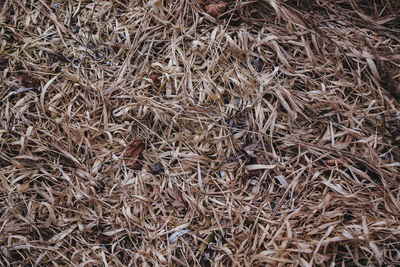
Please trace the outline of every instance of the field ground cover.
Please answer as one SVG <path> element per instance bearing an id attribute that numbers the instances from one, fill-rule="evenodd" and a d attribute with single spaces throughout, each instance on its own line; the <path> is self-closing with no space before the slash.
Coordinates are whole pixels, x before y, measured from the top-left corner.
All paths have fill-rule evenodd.
<path id="1" fill-rule="evenodd" d="M 1 0 L 0 5 L 0 265 L 23 266 L 271 266 L 279 265 L 322 266 L 384 266 L 400 264 L 400 1 L 345 0 L 237 1 L 213 2 L 205 0 L 97 1 Z"/>

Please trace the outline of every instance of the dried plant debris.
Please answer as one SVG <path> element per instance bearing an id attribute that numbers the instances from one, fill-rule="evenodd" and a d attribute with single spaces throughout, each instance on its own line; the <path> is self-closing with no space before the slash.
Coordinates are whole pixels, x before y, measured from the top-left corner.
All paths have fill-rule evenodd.
<path id="1" fill-rule="evenodd" d="M 150 169 L 150 173 L 151 173 L 155 175 L 163 172 L 164 170 L 164 168 L 162 164 L 160 163 L 156 163 L 152 165 Z"/>
<path id="2" fill-rule="evenodd" d="M 32 78 L 33 77 L 26 72 L 20 71 L 16 74 L 16 79 L 19 86 L 21 87 L 30 88 L 34 88 L 38 87 L 38 82 Z"/>
<path id="3" fill-rule="evenodd" d="M 125 163 L 127 167 L 134 169 L 139 169 L 141 166 L 140 160 L 142 156 L 142 153 L 145 147 L 145 144 L 140 140 L 136 140 L 131 144 L 127 146 L 125 154 Z"/>
<path id="4" fill-rule="evenodd" d="M 152 81 L 154 86 L 157 87 L 159 87 L 161 85 L 161 81 L 159 79 L 157 74 L 156 73 L 152 73 L 149 77 Z"/>
<path id="5" fill-rule="evenodd" d="M 176 185 L 174 183 L 173 188 L 168 188 L 167 190 L 172 199 L 173 199 L 172 206 L 176 208 L 186 208 L 185 202 L 183 200 L 181 193 Z"/>
<path id="6" fill-rule="evenodd" d="M 325 1 L 303 0 L 233 1 L 192 0 L 182 1 L 22 1 L 4 0 L 0 5 L 0 266 L 284 266 L 396 266 L 400 261 L 400 104 L 397 87 L 400 82 L 399 1 Z"/>
<path id="7" fill-rule="evenodd" d="M 220 3 L 215 3 L 207 5 L 205 8 L 206 8 L 206 12 L 210 15 L 214 17 L 219 17 L 225 10 L 228 4 L 225 2 L 218 2 Z"/>

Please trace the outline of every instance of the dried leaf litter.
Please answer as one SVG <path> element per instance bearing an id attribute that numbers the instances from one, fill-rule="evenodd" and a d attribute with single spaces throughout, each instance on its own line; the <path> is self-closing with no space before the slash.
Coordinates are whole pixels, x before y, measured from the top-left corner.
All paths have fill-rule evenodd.
<path id="1" fill-rule="evenodd" d="M 0 10 L 0 265 L 52 266 L 56 265 L 85 266 L 197 266 L 334 265 L 394 265 L 400 261 L 399 180 L 400 175 L 399 84 L 400 78 L 399 1 L 338 1 L 159 1 L 33 1 L 3 1 Z"/>

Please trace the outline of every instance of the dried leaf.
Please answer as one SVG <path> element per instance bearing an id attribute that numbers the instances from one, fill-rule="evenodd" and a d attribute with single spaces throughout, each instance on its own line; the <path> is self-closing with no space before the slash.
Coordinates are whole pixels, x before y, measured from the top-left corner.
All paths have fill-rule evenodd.
<path id="1" fill-rule="evenodd" d="M 65 63 L 69 62 L 68 58 L 64 56 L 65 55 L 61 52 L 63 51 L 58 51 L 55 53 L 50 53 L 48 54 L 49 62 L 52 64 L 59 61 L 60 62 Z"/>
<path id="2" fill-rule="evenodd" d="M 157 87 L 158 87 L 162 84 L 161 83 L 159 79 L 157 74 L 153 73 L 154 74 L 151 74 L 149 78 L 153 81 L 153 84 Z"/>
<path id="3" fill-rule="evenodd" d="M 267 165 L 263 166 L 263 162 L 258 156 L 254 155 L 255 156 L 252 156 L 247 159 L 247 163 L 248 163 L 245 167 L 245 171 L 243 177 L 243 179 L 247 180 L 248 179 L 254 176 L 259 176 L 263 173 L 259 170 L 265 169 L 265 166 L 270 167 L 272 166 Z M 251 167 L 253 166 L 256 166 L 256 168 Z M 259 167 L 260 165 L 261 167 L 260 169 Z"/>
<path id="4" fill-rule="evenodd" d="M 24 72 L 19 72 L 16 74 L 16 78 L 19 85 L 26 88 L 37 88 L 38 86 L 38 81 L 36 81 L 28 74 Z"/>
<path id="5" fill-rule="evenodd" d="M 253 165 L 248 165 L 246 166 L 246 170 L 252 171 L 253 170 L 259 170 L 268 169 L 272 169 L 276 167 L 276 164 L 274 165 L 257 164 L 251 164 Z"/>
<path id="6" fill-rule="evenodd" d="M 282 175 L 279 175 L 275 176 L 275 177 L 286 190 L 288 187 L 288 183 L 284 176 Z"/>
<path id="7" fill-rule="evenodd" d="M 214 17 L 217 17 L 221 15 L 225 10 L 227 6 L 227 3 L 225 2 L 219 2 L 221 3 L 210 4 L 206 6 L 206 12 L 210 15 Z"/>
<path id="8" fill-rule="evenodd" d="M 336 159 L 331 159 L 326 161 L 327 164 L 331 166 L 337 165 L 335 164 L 341 165 L 349 163 L 349 162 L 350 161 L 345 158 L 338 158 Z"/>
<path id="9" fill-rule="evenodd" d="M 144 143 L 140 140 L 135 140 L 132 144 L 128 145 L 128 146 L 125 153 L 125 162 L 127 167 L 134 169 L 138 169 L 141 167 L 141 163 L 139 161 L 142 155 L 142 153 L 145 147 Z"/>
<path id="10" fill-rule="evenodd" d="M 174 183 L 173 188 L 168 188 L 168 193 L 174 200 L 171 205 L 177 208 L 186 208 L 186 206 L 182 198 L 181 192 L 180 192 L 178 188 Z"/>
<path id="11" fill-rule="evenodd" d="M 185 234 L 190 232 L 191 231 L 184 229 L 186 230 L 179 230 L 172 234 L 169 238 L 169 242 L 173 243 L 177 241 L 179 238 L 180 237 Z"/>
<path id="12" fill-rule="evenodd" d="M 157 173 L 163 172 L 163 165 L 160 163 L 156 163 L 152 165 L 150 169 L 150 172 L 154 175 L 159 174 Z"/>
<path id="13" fill-rule="evenodd" d="M 60 155 L 60 165 L 64 166 L 62 167 L 73 168 L 78 168 L 79 166 L 78 164 L 69 158 L 63 155 Z"/>

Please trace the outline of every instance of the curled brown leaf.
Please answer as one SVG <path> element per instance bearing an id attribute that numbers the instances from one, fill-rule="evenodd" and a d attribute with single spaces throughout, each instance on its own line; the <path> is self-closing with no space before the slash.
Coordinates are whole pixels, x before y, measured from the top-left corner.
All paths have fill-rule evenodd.
<path id="1" fill-rule="evenodd" d="M 225 2 L 220 2 L 218 3 L 210 4 L 205 7 L 206 8 L 206 12 L 210 15 L 214 17 L 217 17 L 221 15 L 225 10 L 227 6 L 227 3 Z"/>

